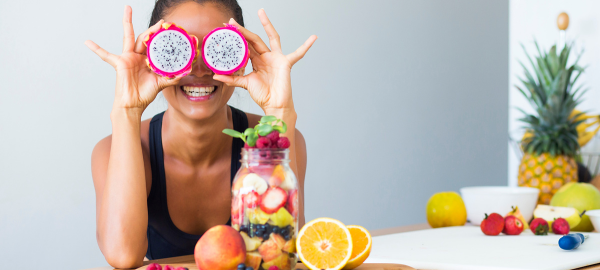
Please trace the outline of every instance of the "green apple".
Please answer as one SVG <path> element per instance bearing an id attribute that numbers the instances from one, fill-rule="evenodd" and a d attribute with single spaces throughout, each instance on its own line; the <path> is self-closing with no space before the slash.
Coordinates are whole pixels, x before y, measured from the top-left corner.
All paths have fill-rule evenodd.
<path id="1" fill-rule="evenodd" d="M 570 228 L 574 228 L 580 223 L 581 219 L 580 215 L 578 210 L 572 207 L 565 207 L 551 206 L 539 204 L 535 209 L 533 214 L 534 218 L 541 218 L 547 221 L 549 225 L 548 226 L 551 231 L 553 221 L 558 218 L 564 218 L 568 223 Z"/>
<path id="2" fill-rule="evenodd" d="M 551 200 L 550 205 L 553 206 L 572 207 L 577 209 L 580 213 L 585 210 L 587 211 L 596 209 L 600 209 L 600 191 L 592 185 L 587 183 L 568 183 L 559 189 L 555 194 Z M 591 232 L 594 228 L 588 216 L 584 214 L 581 219 L 581 221 L 577 226 L 570 228 L 573 231 Z"/>

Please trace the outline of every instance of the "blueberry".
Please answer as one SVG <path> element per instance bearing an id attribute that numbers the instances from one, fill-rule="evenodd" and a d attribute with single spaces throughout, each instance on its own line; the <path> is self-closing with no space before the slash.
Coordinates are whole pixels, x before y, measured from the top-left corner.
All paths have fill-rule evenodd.
<path id="1" fill-rule="evenodd" d="M 264 233 L 262 238 L 266 240 L 267 239 L 268 239 L 270 234 L 268 233 Z"/>
<path id="2" fill-rule="evenodd" d="M 237 267 L 237 269 L 244 270 L 246 267 L 244 263 L 240 263 Z"/>
<path id="3" fill-rule="evenodd" d="M 291 236 L 289 235 L 285 235 L 284 238 L 286 241 L 290 240 L 291 238 Z"/>
<path id="4" fill-rule="evenodd" d="M 274 227 L 272 230 L 272 233 L 280 234 L 280 229 L 278 227 Z"/>
<path id="5" fill-rule="evenodd" d="M 260 229 L 264 229 L 262 230 L 266 229 L 266 225 L 258 225 L 257 228 Z"/>
<path id="6" fill-rule="evenodd" d="M 280 232 L 281 235 L 285 236 L 289 235 L 289 229 L 285 228 L 282 228 Z"/>
<path id="7" fill-rule="evenodd" d="M 253 270 L 253 268 L 249 266 L 244 269 L 246 270 Z"/>
<path id="8" fill-rule="evenodd" d="M 240 226 L 240 231 L 248 231 L 248 227 L 244 225 Z"/>

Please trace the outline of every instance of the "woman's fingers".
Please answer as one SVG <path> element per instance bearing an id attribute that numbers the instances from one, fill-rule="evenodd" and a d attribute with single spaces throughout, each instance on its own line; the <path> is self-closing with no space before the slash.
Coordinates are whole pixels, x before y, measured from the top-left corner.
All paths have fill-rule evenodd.
<path id="1" fill-rule="evenodd" d="M 281 52 L 281 50 L 280 37 L 268 18 L 264 10 L 265 9 L 259 9 L 258 14 L 259 18 L 268 36 L 272 52 L 273 51 Z"/>
<path id="2" fill-rule="evenodd" d="M 118 58 L 119 57 L 108 52 L 90 40 L 86 40 L 84 43 L 87 47 L 95 53 L 104 61 L 110 64 L 111 66 L 116 67 L 116 62 Z"/>
<path id="3" fill-rule="evenodd" d="M 317 37 L 316 35 L 311 35 L 308 40 L 295 51 L 291 53 L 286 56 L 292 65 L 293 65 L 302 58 L 303 58 L 306 53 L 314 43 L 316 41 Z"/>
<path id="4" fill-rule="evenodd" d="M 232 76 L 223 75 L 219 75 L 215 74 L 212 78 L 216 80 L 224 83 L 229 86 L 240 87 L 246 89 L 248 84 L 248 80 L 246 76 L 236 76 L 230 75 Z"/>
<path id="5" fill-rule="evenodd" d="M 135 42 L 135 38 L 134 33 L 132 22 L 132 10 L 130 6 L 126 5 L 125 8 L 123 18 L 123 27 L 124 31 L 123 44 L 123 52 L 129 52 L 133 51 Z"/>
<path id="6" fill-rule="evenodd" d="M 134 52 L 138 53 L 139 54 L 146 54 L 146 46 L 143 41 L 145 41 L 147 36 L 151 33 L 157 32 L 160 28 L 164 20 L 161 19 L 154 25 L 138 36 L 137 40 L 136 40 Z"/>
<path id="7" fill-rule="evenodd" d="M 255 49 L 257 53 L 262 54 L 268 52 L 270 52 L 270 50 L 267 46 L 262 40 L 259 36 L 246 29 L 240 25 L 232 18 L 231 18 L 228 24 L 235 25 L 242 34 L 247 40 Z"/>

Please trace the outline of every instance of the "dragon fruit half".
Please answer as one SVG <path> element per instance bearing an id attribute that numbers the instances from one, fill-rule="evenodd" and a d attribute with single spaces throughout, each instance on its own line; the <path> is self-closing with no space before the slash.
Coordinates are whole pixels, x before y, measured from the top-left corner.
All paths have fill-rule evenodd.
<path id="1" fill-rule="evenodd" d="M 206 64 L 214 73 L 224 75 L 229 75 L 246 66 L 249 56 L 248 43 L 235 26 L 231 25 L 225 25 L 227 26 L 214 29 L 204 37 L 202 46 L 203 50 L 203 59 Z"/>
<path id="2" fill-rule="evenodd" d="M 147 48 L 147 57 L 146 61 L 149 68 L 159 75 L 171 78 L 185 76 L 191 72 L 193 63 L 196 57 L 199 53 L 198 46 L 198 40 L 194 35 L 190 35 L 183 29 L 172 23 L 163 23 L 160 29 L 155 33 L 150 33 L 144 42 Z"/>

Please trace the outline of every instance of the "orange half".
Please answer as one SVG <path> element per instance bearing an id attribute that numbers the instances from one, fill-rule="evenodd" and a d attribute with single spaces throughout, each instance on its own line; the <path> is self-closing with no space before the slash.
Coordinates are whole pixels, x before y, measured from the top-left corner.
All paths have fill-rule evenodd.
<path id="1" fill-rule="evenodd" d="M 353 269 L 359 266 L 367 259 L 370 254 L 372 243 L 372 239 L 370 233 L 364 227 L 356 225 L 349 225 L 347 227 L 351 235 L 353 247 L 351 257 L 343 268 L 344 269 Z"/>
<path id="2" fill-rule="evenodd" d="M 353 246 L 352 239 L 350 232 L 343 223 L 337 220 L 329 218 L 317 218 L 304 225 L 298 234 L 296 245 L 298 255 L 305 266 L 312 270 L 318 270 L 322 269 L 331 270 L 338 270 L 345 266 L 352 254 L 352 250 Z"/>

